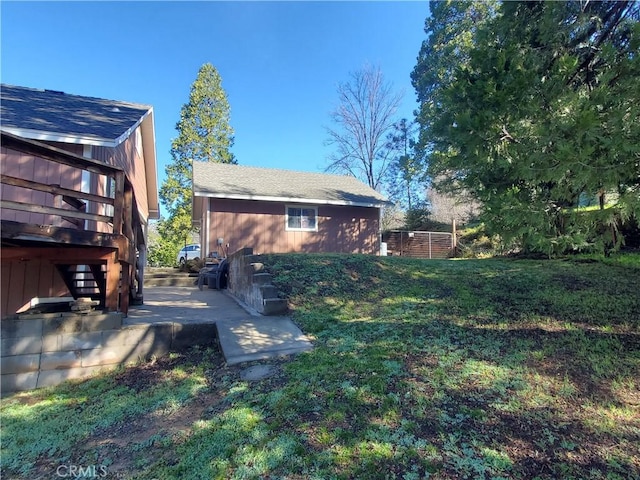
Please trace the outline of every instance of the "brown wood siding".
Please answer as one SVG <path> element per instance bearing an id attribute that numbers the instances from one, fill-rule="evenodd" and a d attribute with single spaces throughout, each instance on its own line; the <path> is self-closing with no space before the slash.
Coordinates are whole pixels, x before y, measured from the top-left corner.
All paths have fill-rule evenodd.
<path id="1" fill-rule="evenodd" d="M 82 170 L 62 165 L 39 158 L 27 155 L 2 147 L 0 151 L 0 172 L 3 174 L 53 185 L 59 185 L 64 188 L 75 189 L 80 189 L 82 178 Z M 12 186 L 4 186 L 0 195 L 3 200 L 9 200 L 47 206 L 55 206 L 53 196 L 49 194 Z M 57 217 L 41 214 L 15 211 L 3 209 L 0 215 L 2 219 L 24 223 L 41 224 L 54 224 Z M 53 145 L 59 148 L 64 145 L 66 150 L 77 154 L 77 146 L 54 143 Z M 61 226 L 76 227 L 71 223 L 62 221 Z M 83 146 L 79 146 L 81 151 Z"/>
<path id="2" fill-rule="evenodd" d="M 217 238 L 222 237 L 225 244 L 230 244 L 230 253 L 244 247 L 252 247 L 256 253 L 306 252 L 310 253 L 331 252 L 377 254 L 379 250 L 379 210 L 375 208 L 340 206 L 318 206 L 318 232 L 287 231 L 285 227 L 285 203 L 221 199 L 210 199 L 209 243 L 205 251 L 218 251 Z M 202 228 L 206 228 L 206 222 L 202 222 Z"/>
<path id="3" fill-rule="evenodd" d="M 36 259 L 23 261 L 3 261 L 1 265 L 1 283 L 2 293 L 0 318 L 14 314 L 23 308 L 33 297 L 48 297 L 71 296 L 54 265 L 47 261 Z"/>
<path id="4" fill-rule="evenodd" d="M 144 218 L 148 218 L 149 213 L 145 165 L 142 148 L 136 149 L 136 135 L 141 135 L 139 126 L 127 139 L 115 148 L 107 147 L 93 147 L 92 156 L 95 159 L 105 163 L 123 168 L 133 186 L 139 212 Z"/>
<path id="5" fill-rule="evenodd" d="M 28 259 L 24 261 L 5 260 L 1 262 L 1 283 L 0 316 L 4 317 L 15 313 L 24 307 L 33 297 L 47 297 L 70 296 L 68 290 L 53 264 L 39 259 Z M 2 147 L 0 151 L 0 170 L 3 174 L 52 185 L 59 185 L 64 188 L 80 190 L 82 182 L 82 170 L 24 154 Z M 1 199 L 55 207 L 53 195 L 11 186 L 2 186 Z M 78 228 L 74 224 L 62 220 L 57 216 L 14 211 L 2 208 L 0 216 L 3 220 L 49 225 L 57 225 L 69 228 Z M 79 155 L 83 154 L 83 146 L 56 142 L 45 142 L 57 148 Z"/>

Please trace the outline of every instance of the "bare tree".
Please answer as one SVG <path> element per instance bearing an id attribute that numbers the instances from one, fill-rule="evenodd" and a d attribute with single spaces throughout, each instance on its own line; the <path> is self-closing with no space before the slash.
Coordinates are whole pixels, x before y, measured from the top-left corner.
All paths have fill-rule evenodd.
<path id="1" fill-rule="evenodd" d="M 433 186 L 428 187 L 426 195 L 429 204 L 430 218 L 436 222 L 449 223 L 455 220 L 458 225 L 463 225 L 478 217 L 481 211 L 481 204 L 471 196 L 467 190 L 460 189 L 454 193 L 439 190 Z"/>
<path id="2" fill-rule="evenodd" d="M 337 151 L 329 157 L 330 163 L 326 170 L 349 174 L 364 181 L 371 187 L 377 190 L 380 188 L 392 157 L 392 151 L 387 147 L 386 136 L 393 130 L 394 116 L 402 99 L 402 93 L 395 93 L 390 84 L 386 83 L 379 67 L 365 66 L 364 68 L 351 74 L 350 82 L 338 84 L 339 105 L 330 115 L 337 128 L 327 128 L 329 136 L 327 145 L 335 145 Z"/>

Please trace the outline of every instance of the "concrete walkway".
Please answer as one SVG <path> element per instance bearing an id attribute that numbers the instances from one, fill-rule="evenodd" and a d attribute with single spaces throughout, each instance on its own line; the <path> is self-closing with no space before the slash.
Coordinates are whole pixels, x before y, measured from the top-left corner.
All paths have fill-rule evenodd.
<path id="1" fill-rule="evenodd" d="M 144 287 L 144 305 L 130 307 L 128 317 L 122 322 L 126 325 L 145 323 L 174 322 L 186 324 L 203 323 L 215 323 L 221 349 L 228 365 L 303 352 L 311 349 L 313 345 L 289 317 L 279 316 L 264 316 L 239 303 L 235 298 L 223 291 L 206 289 L 200 290 L 196 287 Z"/>

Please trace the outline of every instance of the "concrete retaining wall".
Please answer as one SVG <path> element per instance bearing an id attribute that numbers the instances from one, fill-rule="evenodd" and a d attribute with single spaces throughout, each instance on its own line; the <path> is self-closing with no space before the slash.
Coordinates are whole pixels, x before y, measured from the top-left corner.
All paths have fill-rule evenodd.
<path id="1" fill-rule="evenodd" d="M 253 255 L 253 248 L 244 248 L 229 256 L 229 277 L 228 288 L 229 292 L 263 315 L 281 315 L 287 312 L 287 300 L 278 297 L 278 291 L 272 284 L 272 275 L 264 271 L 264 266 L 259 255 Z"/>
<path id="2" fill-rule="evenodd" d="M 103 369 L 113 368 L 119 365 L 134 362 L 188 348 L 194 345 L 207 345 L 216 343 L 217 335 L 214 323 L 197 324 L 161 323 L 122 326 L 122 313 L 93 312 L 86 314 L 65 313 L 53 314 L 23 315 L 1 320 L 1 391 L 3 395 L 7 393 L 55 385 L 69 379 L 85 378 Z"/>

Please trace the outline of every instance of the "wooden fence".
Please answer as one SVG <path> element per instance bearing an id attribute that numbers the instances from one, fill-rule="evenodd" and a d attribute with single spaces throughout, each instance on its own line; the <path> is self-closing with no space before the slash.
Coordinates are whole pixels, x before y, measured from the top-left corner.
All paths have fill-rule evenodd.
<path id="1" fill-rule="evenodd" d="M 387 255 L 393 255 L 430 259 L 443 258 L 447 258 L 451 255 L 453 248 L 453 241 L 452 234 L 443 232 L 407 231 L 391 231 L 383 233 L 382 241 L 387 243 Z"/>

